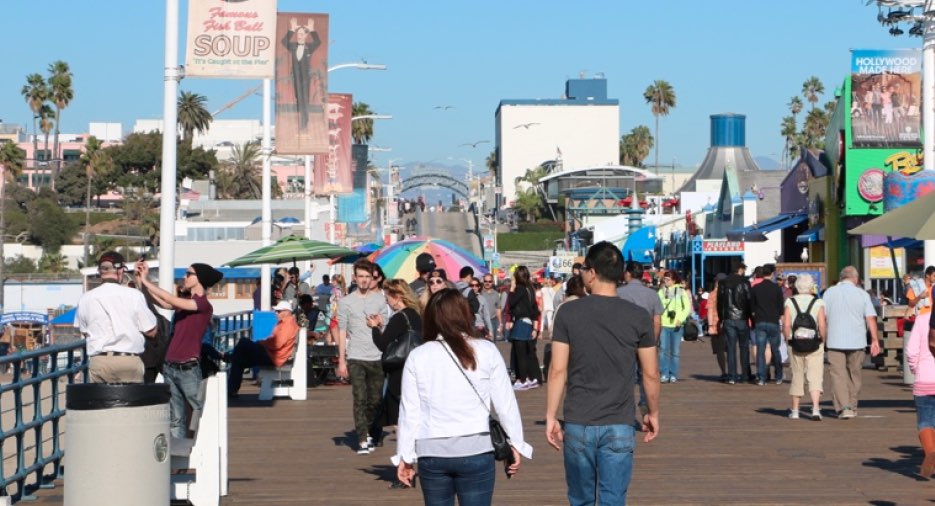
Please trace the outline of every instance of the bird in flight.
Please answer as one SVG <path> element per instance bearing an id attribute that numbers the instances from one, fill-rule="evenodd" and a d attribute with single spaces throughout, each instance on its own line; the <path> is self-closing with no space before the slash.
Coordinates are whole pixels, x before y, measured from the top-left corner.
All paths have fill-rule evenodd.
<path id="1" fill-rule="evenodd" d="M 436 110 L 441 110 L 446 111 L 450 109 L 454 109 L 456 107 L 449 105 L 446 105 L 442 106 L 436 106 L 432 108 Z"/>
<path id="2" fill-rule="evenodd" d="M 526 123 L 520 124 L 515 126 L 514 129 L 523 128 L 527 129 L 528 130 L 531 126 L 538 125 L 541 123 L 533 122 L 529 122 L 531 123 Z"/>
<path id="3" fill-rule="evenodd" d="M 479 144 L 483 144 L 491 142 L 487 140 L 481 140 L 471 143 L 465 143 L 460 145 L 460 147 L 469 146 L 476 148 Z"/>

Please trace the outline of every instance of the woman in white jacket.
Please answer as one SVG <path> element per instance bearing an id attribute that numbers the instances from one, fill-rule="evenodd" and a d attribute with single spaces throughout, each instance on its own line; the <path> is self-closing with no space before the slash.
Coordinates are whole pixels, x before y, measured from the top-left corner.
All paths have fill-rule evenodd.
<path id="1" fill-rule="evenodd" d="M 488 409 L 494 409 L 511 441 L 515 462 L 505 469 L 508 477 L 519 471 L 521 455 L 531 459 L 532 449 L 524 440 L 521 417 L 504 361 L 494 343 L 478 337 L 467 301 L 456 289 L 446 289 L 433 294 L 424 312 L 423 327 L 425 343 L 411 352 L 404 367 L 396 454 L 393 458 L 399 480 L 412 487 L 417 461 L 425 505 L 454 504 L 455 495 L 461 505 L 490 505 L 492 500 L 496 471 L 488 423 Z"/>

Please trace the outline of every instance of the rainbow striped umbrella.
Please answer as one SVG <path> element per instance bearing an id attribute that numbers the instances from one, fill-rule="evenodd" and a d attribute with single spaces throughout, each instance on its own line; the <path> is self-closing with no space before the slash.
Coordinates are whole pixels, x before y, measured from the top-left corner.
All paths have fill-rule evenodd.
<path id="1" fill-rule="evenodd" d="M 383 270 L 387 279 L 398 278 L 410 281 L 418 276 L 415 266 L 416 258 L 419 254 L 426 252 L 432 255 L 438 268 L 444 269 L 449 280 L 453 281 L 457 280 L 459 272 L 463 266 L 470 266 L 475 270 L 475 275 L 479 276 L 488 272 L 483 260 L 475 256 L 470 252 L 448 241 L 437 239 L 409 239 L 394 244 L 378 251 L 373 259 Z"/>

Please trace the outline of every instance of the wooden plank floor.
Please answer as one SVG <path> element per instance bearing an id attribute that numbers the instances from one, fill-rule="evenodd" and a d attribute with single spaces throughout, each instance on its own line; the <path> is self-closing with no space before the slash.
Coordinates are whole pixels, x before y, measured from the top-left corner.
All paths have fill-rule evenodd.
<path id="1" fill-rule="evenodd" d="M 865 370 L 860 416 L 853 420 L 838 420 L 830 416 L 830 393 L 824 395 L 825 421 L 787 420 L 788 382 L 781 386 L 727 385 L 716 382 L 716 366 L 707 343 L 684 343 L 682 349 L 682 380 L 673 385 L 663 385 L 661 434 L 655 442 L 638 445 L 629 497 L 633 505 L 761 505 L 794 504 L 850 505 L 930 504 L 935 501 L 935 484 L 916 475 L 921 456 L 915 430 L 915 414 L 910 391 L 896 375 Z M 354 453 L 350 386 L 323 386 L 309 390 L 309 401 L 257 402 L 253 386 L 245 388 L 245 399 L 230 408 L 230 496 L 223 499 L 222 505 L 345 505 L 368 504 L 407 505 L 422 503 L 420 490 L 391 490 L 386 487 L 394 470 L 389 461 L 395 439 L 390 435 L 386 446 L 365 457 Z M 548 447 L 544 437 L 545 388 L 518 393 L 527 439 L 535 448 L 534 460 L 524 461 L 520 474 L 509 482 L 498 472 L 495 505 L 566 505 L 562 455 Z M 38 504 L 62 504 L 62 484 L 55 489 L 40 491 Z"/>

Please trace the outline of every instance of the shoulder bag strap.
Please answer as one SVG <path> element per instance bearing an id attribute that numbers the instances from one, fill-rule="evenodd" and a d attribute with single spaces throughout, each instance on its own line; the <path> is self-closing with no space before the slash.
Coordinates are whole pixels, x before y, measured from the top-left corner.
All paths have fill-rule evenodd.
<path id="1" fill-rule="evenodd" d="M 403 308 L 400 312 L 403 316 L 406 321 L 408 331 L 412 331 L 411 324 L 409 319 L 405 312 L 407 308 Z"/>
<path id="2" fill-rule="evenodd" d="M 462 367 L 458 362 L 453 354 L 444 341 L 441 341 L 439 344 L 444 348 L 449 356 L 455 364 L 458 369 L 462 374 L 465 378 L 483 405 L 490 416 L 490 409 L 487 404 L 480 395 L 469 378 L 467 376 Z"/>

